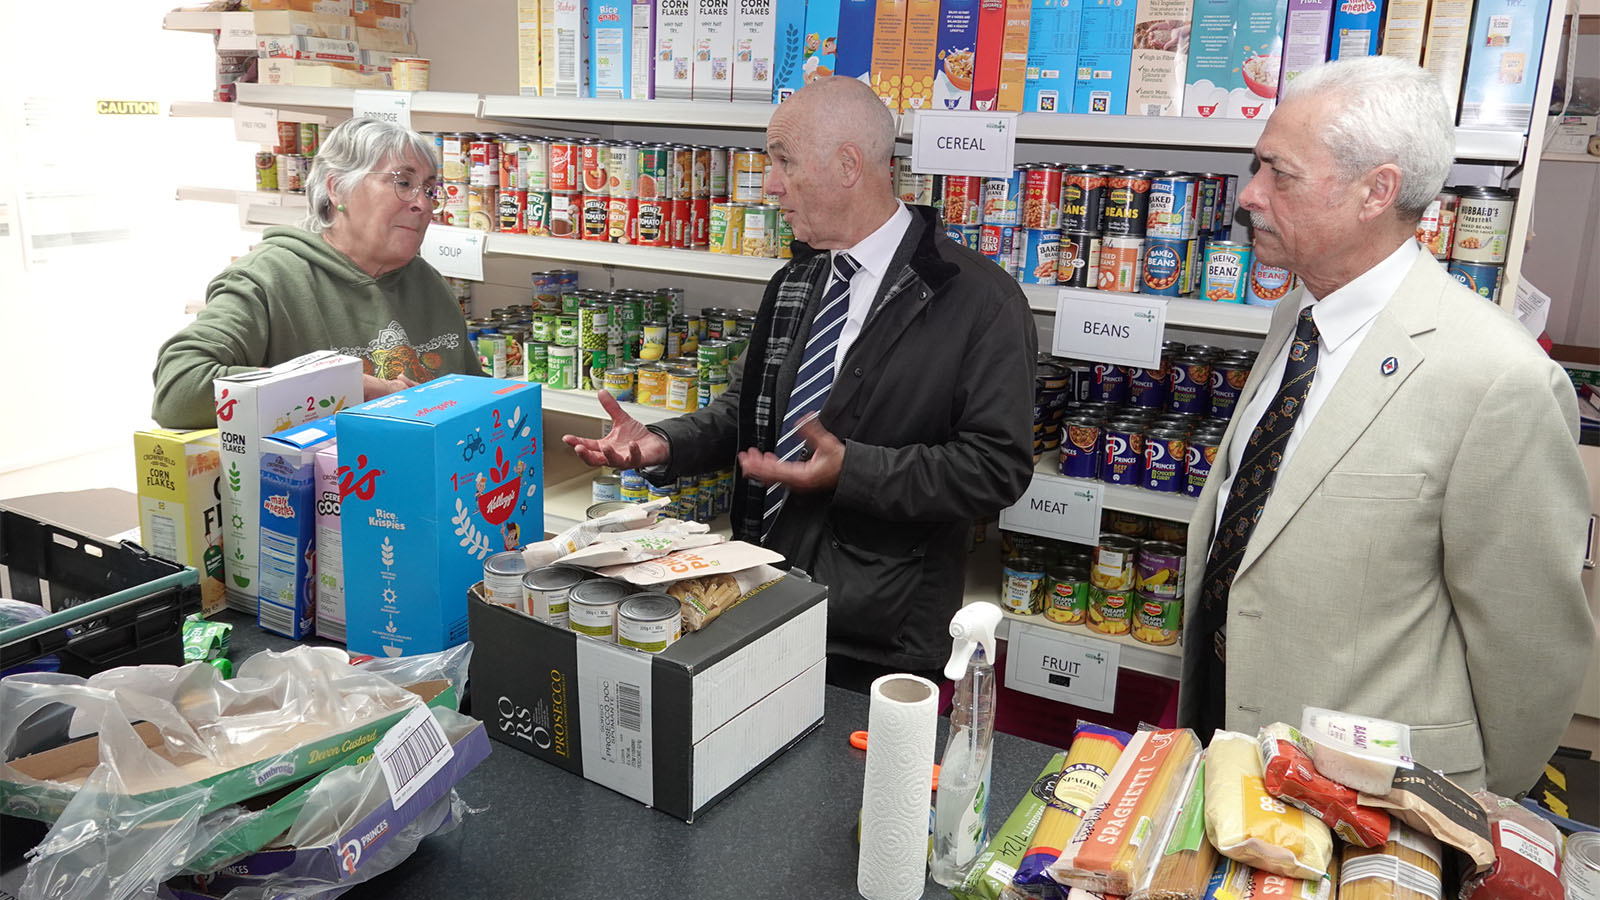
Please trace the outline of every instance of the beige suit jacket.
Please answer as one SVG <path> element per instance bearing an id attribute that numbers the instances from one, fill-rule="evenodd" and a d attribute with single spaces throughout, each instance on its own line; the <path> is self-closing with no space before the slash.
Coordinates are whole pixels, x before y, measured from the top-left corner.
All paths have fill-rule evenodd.
<path id="1" fill-rule="evenodd" d="M 1459 285 L 1425 253 L 1376 320 L 1280 475 L 1247 547 L 1232 586 L 1227 614 L 1226 728 L 1250 734 L 1275 720 L 1299 724 L 1303 705 L 1314 705 L 1409 723 L 1414 757 L 1471 789 L 1484 786 L 1509 797 L 1531 788 L 1570 720 L 1595 636 L 1580 578 L 1588 510 L 1586 479 L 1576 448 L 1577 412 L 1572 384 L 1509 314 Z M 1189 529 L 1186 606 L 1196 609 L 1231 444 L 1247 437 L 1237 419 L 1227 431 Z M 1199 704 L 1197 670 L 1204 653 L 1194 614 L 1186 616 L 1179 721 L 1194 725 Z M 1269 361 L 1293 334 L 1299 293 L 1278 304 L 1260 358 Z M 1243 410 L 1262 385 L 1263 365 L 1251 373 L 1236 407 Z"/>

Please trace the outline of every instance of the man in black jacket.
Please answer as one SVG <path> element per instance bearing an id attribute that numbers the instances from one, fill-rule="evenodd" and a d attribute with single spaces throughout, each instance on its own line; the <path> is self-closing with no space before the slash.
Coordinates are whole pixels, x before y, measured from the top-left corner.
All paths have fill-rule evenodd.
<path id="1" fill-rule="evenodd" d="M 961 603 L 972 522 L 1014 503 L 1030 482 L 1036 326 L 1016 281 L 984 257 L 948 239 L 932 209 L 903 205 L 893 192 L 894 120 L 871 89 L 855 79 L 829 78 L 807 85 L 775 109 L 766 136 L 772 166 L 769 185 L 796 236 L 794 259 L 767 284 L 747 354 L 731 372 L 729 392 L 703 410 L 646 428 L 601 394 L 614 425 L 605 439 L 564 438 L 588 464 L 644 469 L 661 480 L 726 467 L 736 454 L 740 473 L 732 510 L 734 537 L 767 545 L 829 587 L 829 681 L 864 691 L 875 676 L 898 670 L 935 675 L 949 653 L 948 621 Z"/>

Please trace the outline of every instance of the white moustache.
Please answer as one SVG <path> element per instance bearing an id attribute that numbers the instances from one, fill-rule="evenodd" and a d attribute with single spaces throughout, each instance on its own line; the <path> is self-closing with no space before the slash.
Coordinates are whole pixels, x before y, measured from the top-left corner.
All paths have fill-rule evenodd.
<path id="1" fill-rule="evenodd" d="M 1258 213 L 1250 212 L 1250 218 L 1251 228 L 1256 231 L 1268 233 L 1276 233 L 1276 229 L 1270 226 L 1265 217 Z"/>

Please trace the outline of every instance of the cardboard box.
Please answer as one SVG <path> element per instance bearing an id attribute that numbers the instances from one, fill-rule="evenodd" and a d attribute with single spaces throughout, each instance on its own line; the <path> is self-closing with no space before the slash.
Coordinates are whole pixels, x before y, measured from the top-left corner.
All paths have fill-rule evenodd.
<path id="1" fill-rule="evenodd" d="M 973 68 L 970 109 L 990 112 L 996 108 L 999 86 L 999 68 L 1006 27 L 1006 0 L 978 0 L 977 21 L 977 30 Z"/>
<path id="2" fill-rule="evenodd" d="M 1126 114 L 1141 116 L 1181 116 L 1183 112 L 1183 95 L 1187 76 L 1186 69 L 1193 0 L 1138 0 L 1133 50 L 1131 58 Z"/>
<path id="3" fill-rule="evenodd" d="M 1071 111 L 1076 80 L 1081 24 L 1081 8 L 1083 0 L 1035 0 L 1032 10 L 1023 112 L 1062 113 Z"/>
<path id="4" fill-rule="evenodd" d="M 316 62 L 281 60 L 261 60 L 258 72 L 259 83 L 266 85 L 316 87 L 339 87 L 385 89 L 390 88 L 390 75 L 384 71 L 368 72 Z"/>
<path id="5" fill-rule="evenodd" d="M 315 631 L 317 636 L 343 643 L 345 639 L 345 599 L 342 540 L 340 522 L 343 475 L 338 466 L 336 441 L 318 447 L 314 466 L 316 505 L 317 579 L 317 597 Z"/>
<path id="6" fill-rule="evenodd" d="M 1378 55 L 1385 0 L 1337 0 L 1332 27 L 1333 33 L 1329 51 L 1329 60 Z"/>
<path id="7" fill-rule="evenodd" d="M 401 31 L 382 28 L 371 28 L 357 27 L 356 32 L 356 40 L 359 46 L 364 49 L 380 50 L 400 55 L 415 56 L 418 49 L 414 33 L 407 31 Z"/>
<path id="8" fill-rule="evenodd" d="M 1422 66 L 1438 78 L 1454 118 L 1459 108 L 1463 73 L 1472 23 L 1473 0 L 1433 0 L 1429 13 L 1426 43 L 1423 51 Z"/>
<path id="9" fill-rule="evenodd" d="M 879 97 L 891 111 L 900 111 L 902 96 L 902 75 L 905 51 L 907 0 L 877 0 L 874 27 L 872 58 L 869 74 L 870 84 Z"/>
<path id="10" fill-rule="evenodd" d="M 1235 13 L 1235 0 L 1193 0 L 1192 28 L 1190 37 L 1183 105 L 1184 116 L 1210 118 L 1225 118 L 1228 98 L 1236 77 L 1232 70 L 1231 59 L 1236 28 Z"/>
<path id="11" fill-rule="evenodd" d="M 1002 42 L 997 101 L 997 108 L 1002 111 L 1022 111 L 1025 93 L 1032 7 L 1031 0 L 1006 0 L 1006 24 Z"/>
<path id="12" fill-rule="evenodd" d="M 790 577 L 752 596 L 700 630 L 653 655 L 578 635 L 484 601 L 477 590 L 468 602 L 474 651 L 469 675 L 478 707 L 489 717 L 489 733 L 497 740 L 689 822 L 818 725 L 822 719 L 826 636 L 826 592 L 822 586 Z"/>
<path id="13" fill-rule="evenodd" d="M 654 64 L 654 89 L 657 99 L 691 99 L 693 82 L 696 0 L 659 0 L 655 9 Z"/>
<path id="14" fill-rule="evenodd" d="M 778 31 L 778 11 L 774 0 L 737 0 L 735 11 L 733 39 L 733 72 L 732 99 L 771 103 L 773 95 L 774 57 Z"/>
<path id="15" fill-rule="evenodd" d="M 587 12 L 586 0 L 544 0 L 541 9 L 541 75 L 542 83 L 541 96 L 588 97 L 589 62 L 588 57 L 589 45 L 584 36 Z"/>
<path id="16" fill-rule="evenodd" d="M 816 0 L 807 3 L 802 69 L 802 85 L 817 79 L 834 75 L 838 70 L 837 49 L 840 21 L 840 8 L 837 0 Z"/>
<path id="17" fill-rule="evenodd" d="M 1132 57 L 1135 20 L 1137 10 L 1134 0 L 1086 0 L 1083 6 L 1078 71 L 1074 92 L 1073 113 L 1102 115 L 1124 114 L 1127 108 L 1129 79 Z"/>
<path id="18" fill-rule="evenodd" d="M 900 111 L 932 109 L 935 82 L 938 72 L 937 54 L 940 18 L 940 0 L 908 0 L 902 70 Z"/>
<path id="19" fill-rule="evenodd" d="M 655 28 L 655 6 L 653 0 L 632 0 L 633 11 L 630 50 L 631 61 L 630 68 L 630 99 L 654 99 L 655 70 L 653 54 Z"/>
<path id="20" fill-rule="evenodd" d="M 350 487 L 342 488 L 341 521 L 346 598 L 347 646 L 354 652 L 390 657 L 440 651 L 467 639 L 465 591 L 482 577 L 483 562 L 491 553 L 517 548 L 544 535 L 541 387 L 524 383 L 452 374 L 345 411 L 339 419 L 339 462 Z"/>
<path id="21" fill-rule="evenodd" d="M 633 8 L 632 0 L 590 0 L 587 9 L 587 31 L 589 76 L 588 96 L 603 99 L 628 99 L 632 84 L 632 59 L 631 48 Z"/>
<path id="22" fill-rule="evenodd" d="M 693 100 L 724 101 L 732 99 L 732 65 L 734 16 L 730 0 L 694 0 L 696 5 L 693 71 L 691 92 Z"/>
<path id="23" fill-rule="evenodd" d="M 1460 126 L 1465 127 L 1526 131 L 1531 121 L 1534 97 L 1550 8 L 1548 4 L 1527 3 L 1522 0 L 1478 0 L 1474 15 L 1470 55 L 1462 88 Z"/>
<path id="24" fill-rule="evenodd" d="M 353 15 L 358 27 L 376 28 L 381 27 L 404 31 L 410 31 L 410 6 L 383 0 L 353 0 Z"/>
<path id="25" fill-rule="evenodd" d="M 252 0 L 248 5 L 252 11 L 287 10 L 315 13 L 321 15 L 345 17 L 353 15 L 354 9 L 352 0 Z"/>
<path id="26" fill-rule="evenodd" d="M 1420 65 L 1422 60 L 1426 25 L 1431 4 L 1429 0 L 1388 0 L 1388 9 L 1385 15 L 1382 42 L 1382 55 L 1395 56 Z"/>
<path id="27" fill-rule="evenodd" d="M 1231 60 L 1235 80 L 1229 98 L 1227 113 L 1228 118 L 1260 119 L 1268 117 L 1275 108 L 1283 48 L 1283 39 L 1288 0 L 1237 0 L 1238 23 Z"/>
<path id="28" fill-rule="evenodd" d="M 805 25 L 807 12 L 807 0 L 776 0 L 777 18 L 774 48 L 772 102 L 779 103 L 803 85 L 803 66 L 807 58 Z"/>
<path id="29" fill-rule="evenodd" d="M 517 0 L 518 80 L 518 95 L 525 97 L 538 96 L 542 87 L 541 68 L 541 0 Z"/>
<path id="30" fill-rule="evenodd" d="M 254 30 L 257 35 L 296 35 L 338 40 L 357 40 L 354 18 L 349 15 L 330 15 L 290 10 L 255 11 L 252 15 Z"/>
<path id="31" fill-rule="evenodd" d="M 208 616 L 225 607 L 223 532 L 222 471 L 217 430 L 180 431 L 157 429 L 134 434 L 140 541 L 152 554 L 196 569 L 202 594 L 202 614 Z"/>
<path id="32" fill-rule="evenodd" d="M 1282 97 L 1288 84 L 1305 71 L 1320 65 L 1328 60 L 1336 4 L 1335 0 L 1289 0 L 1285 25 L 1283 51 L 1277 96 Z"/>
<path id="33" fill-rule="evenodd" d="M 358 70 L 363 74 L 391 74 L 393 67 L 393 59 L 400 55 L 386 51 L 370 50 L 361 50 L 359 54 L 360 65 Z"/>
<path id="34" fill-rule="evenodd" d="M 835 75 L 856 78 L 870 84 L 870 75 L 875 37 L 877 9 L 877 0 L 839 0 L 838 34 Z"/>
<path id="35" fill-rule="evenodd" d="M 262 438 L 329 415 L 361 401 L 363 362 L 328 350 L 302 356 L 266 370 L 216 378 L 213 385 L 224 476 L 225 521 L 224 542 L 228 606 L 251 615 L 256 615 L 258 588 L 256 581 L 259 556 L 260 460 Z M 287 66 L 311 65 L 281 60 Z"/>
<path id="36" fill-rule="evenodd" d="M 316 617 L 317 587 L 317 498 L 315 464 L 318 451 L 334 440 L 334 420 L 318 420 L 263 439 L 261 455 L 261 544 L 258 581 L 258 624 L 262 629 L 297 640 L 311 635 Z"/>
<path id="37" fill-rule="evenodd" d="M 346 68 L 358 68 L 360 59 L 360 49 L 355 42 L 290 35 L 257 35 L 257 56 L 263 59 L 280 59 L 321 62 Z"/>
<path id="38" fill-rule="evenodd" d="M 1563 115 L 1565 116 L 1550 116 L 1546 131 L 1547 139 L 1546 152 L 1578 154 L 1587 154 L 1589 139 L 1594 136 L 1600 123 L 1600 116 Z"/>

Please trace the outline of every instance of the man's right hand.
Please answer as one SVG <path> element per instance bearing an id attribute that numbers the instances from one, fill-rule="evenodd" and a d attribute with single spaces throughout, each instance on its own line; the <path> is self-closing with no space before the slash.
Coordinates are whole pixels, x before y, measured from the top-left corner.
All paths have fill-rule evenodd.
<path id="1" fill-rule="evenodd" d="M 611 418 L 612 426 L 608 434 L 600 439 L 585 438 L 569 434 L 562 438 L 587 465 L 634 469 L 662 464 L 668 461 L 669 446 L 665 439 L 650 431 L 640 422 L 624 411 L 608 391 L 602 390 L 597 394 L 601 405 Z"/>

